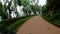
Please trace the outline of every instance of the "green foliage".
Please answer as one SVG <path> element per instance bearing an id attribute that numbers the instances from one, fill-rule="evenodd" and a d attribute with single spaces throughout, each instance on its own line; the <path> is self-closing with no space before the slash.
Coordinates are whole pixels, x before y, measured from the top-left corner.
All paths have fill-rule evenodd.
<path id="1" fill-rule="evenodd" d="M 58 27 L 60 27 L 60 20 L 56 20 L 53 22 L 52 23 Z"/>
<path id="2" fill-rule="evenodd" d="M 34 15 L 38 15 L 36 14 L 37 8 L 36 4 L 35 7 L 33 4 L 32 8 L 32 12 L 33 10 Z"/>
<path id="3" fill-rule="evenodd" d="M 24 5 L 23 11 L 25 15 L 30 15 L 31 14 L 31 10 L 30 7 L 31 9 L 29 2 L 29 0 L 25 0 L 23 1 L 22 2 L 23 7 Z"/>
<path id="4" fill-rule="evenodd" d="M 60 1 L 58 0 L 47 0 L 46 4 L 47 5 L 43 6 L 43 17 L 44 15 L 43 19 L 44 18 L 53 24 L 59 27 L 60 27 Z"/>
<path id="5" fill-rule="evenodd" d="M 22 4 L 24 7 L 28 5 L 29 5 L 29 0 L 22 0 Z"/>
<path id="6" fill-rule="evenodd" d="M 2 33 L 9 33 L 9 30 L 12 30 L 12 31 L 19 26 L 22 25 L 28 19 L 31 18 L 31 16 L 30 17 L 28 16 L 19 17 L 19 18 L 10 18 L 10 19 L 6 19 L 5 21 L 2 21 L 0 22 L 0 30 Z M 10 28 L 11 28 L 11 29 Z M 13 29 L 13 30 L 12 29 Z"/>
<path id="7" fill-rule="evenodd" d="M 0 23 L 0 31 L 2 34 L 7 33 L 8 33 L 8 32 L 7 28 L 4 24 L 2 20 Z"/>
<path id="8" fill-rule="evenodd" d="M 7 15 L 5 11 L 4 12 L 4 7 L 0 1 L 0 16 L 4 19 L 8 18 L 7 17 Z"/>
<path id="9" fill-rule="evenodd" d="M 47 0 L 46 7 L 50 9 L 55 10 L 60 9 L 60 0 Z"/>
<path id="10" fill-rule="evenodd" d="M 42 12 L 45 16 L 47 12 L 46 13 L 47 9 L 45 5 L 42 7 Z"/>
<path id="11" fill-rule="evenodd" d="M 52 24 L 58 27 L 60 27 L 60 20 L 53 19 L 55 18 L 54 17 L 46 16 L 47 15 L 42 15 L 43 18 Z"/>
<path id="12" fill-rule="evenodd" d="M 39 5 L 35 4 L 36 5 L 31 5 L 31 8 L 34 15 L 37 15 L 37 11 L 40 15 L 40 11 L 42 10 L 42 7 Z"/>
<path id="13" fill-rule="evenodd" d="M 24 16 L 24 17 L 12 18 L 7 19 L 3 21 L 3 23 L 5 26 L 9 26 L 10 25 L 15 23 L 13 22 L 17 22 L 15 21 L 20 20 L 28 17 L 29 16 Z"/>
<path id="14" fill-rule="evenodd" d="M 13 24 L 9 26 L 9 29 L 14 29 L 20 25 L 24 22 L 24 19 L 20 20 L 19 20 Z"/>
<path id="15" fill-rule="evenodd" d="M 0 1 L 0 11 L 2 11 L 2 7 L 3 7 L 2 3 Z"/>
<path id="16" fill-rule="evenodd" d="M 9 0 L 4 0 L 4 5 L 2 5 L 3 3 L 0 2 L 0 15 L 2 17 L 2 19 L 4 19 L 2 22 L 0 22 L 0 25 L 1 27 L 0 27 L 0 30 L 4 32 L 7 31 L 7 29 L 10 26 L 11 29 L 17 28 L 16 28 L 18 25 L 23 24 L 23 22 L 25 22 L 28 19 L 27 17 L 28 17 L 28 15 L 31 15 L 32 12 L 34 12 L 35 15 L 37 10 L 38 11 L 39 10 L 40 11 L 40 9 L 38 5 L 35 5 L 36 6 L 30 4 L 29 0 L 11 0 L 9 1 Z M 11 18 L 11 13 L 12 13 L 12 11 L 15 11 L 15 13 L 19 14 L 17 12 L 17 9 L 16 9 L 17 8 L 17 5 L 21 6 L 22 5 L 24 6 L 23 12 L 24 12 L 24 14 L 26 14 L 26 16 L 23 17 L 18 17 L 18 18 Z M 9 12 L 6 11 L 8 10 Z M 35 0 L 33 0 L 35 2 Z M 8 19 L 9 16 L 9 19 Z M 12 6 L 14 6 L 12 7 Z M 16 21 L 18 21 L 16 22 Z M 15 27 L 15 26 L 17 26 Z M 4 28 L 6 28 L 4 29 Z M 7 4 L 7 5 L 6 5 Z M 26 19 L 25 18 L 26 18 Z M 11 26 L 10 25 L 11 25 Z M 4 30 L 4 31 L 3 30 Z"/>
<path id="17" fill-rule="evenodd" d="M 9 29 L 14 30 L 19 26 L 20 26 L 27 20 L 33 16 L 29 16 L 29 17 L 16 21 L 13 25 L 12 23 L 8 28 Z"/>
<path id="18" fill-rule="evenodd" d="M 22 4 L 22 0 L 16 0 L 17 3 L 20 7 Z"/>

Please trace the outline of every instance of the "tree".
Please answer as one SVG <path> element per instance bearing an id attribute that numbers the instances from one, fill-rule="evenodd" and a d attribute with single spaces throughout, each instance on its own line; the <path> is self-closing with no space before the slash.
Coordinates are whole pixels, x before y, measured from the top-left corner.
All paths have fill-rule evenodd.
<path id="1" fill-rule="evenodd" d="M 12 3 L 12 0 L 9 2 L 8 3 L 7 9 L 9 10 L 9 18 L 13 18 L 11 16 L 12 11 L 14 11 L 14 10 L 10 8 Z"/>
<path id="2" fill-rule="evenodd" d="M 24 5 L 23 11 L 25 15 L 31 15 L 31 10 L 29 0 L 25 0 L 23 1 L 22 2 L 23 7 Z"/>
<path id="3" fill-rule="evenodd" d="M 21 6 L 20 5 L 20 4 L 19 0 L 15 0 L 13 1 L 14 5 L 14 11 L 16 15 L 16 17 L 19 17 L 19 15 L 17 11 L 17 5 Z"/>
<path id="4" fill-rule="evenodd" d="M 16 0 L 18 5 L 21 6 L 22 4 L 22 0 Z"/>
<path id="5" fill-rule="evenodd" d="M 7 13 L 4 8 L 4 7 L 0 1 L 0 15 L 3 19 L 7 19 L 8 18 Z"/>
<path id="6" fill-rule="evenodd" d="M 38 13 L 41 14 L 42 14 L 42 6 L 40 5 L 38 5 L 37 8 Z"/>
<path id="7" fill-rule="evenodd" d="M 60 0 L 47 0 L 45 7 L 46 8 L 42 8 L 45 10 L 46 15 L 49 15 L 51 17 L 49 18 L 56 19 L 60 19 L 59 16 L 60 18 Z M 59 17 L 56 17 L 57 16 Z"/>

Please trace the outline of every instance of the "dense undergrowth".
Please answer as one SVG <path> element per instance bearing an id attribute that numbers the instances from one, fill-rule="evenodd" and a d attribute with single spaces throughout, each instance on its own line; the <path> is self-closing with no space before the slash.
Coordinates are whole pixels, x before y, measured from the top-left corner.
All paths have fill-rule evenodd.
<path id="1" fill-rule="evenodd" d="M 44 19 L 45 19 L 54 25 L 58 27 L 60 27 L 60 1 L 58 0 L 46 0 L 46 6 L 45 4 L 42 8 L 42 14 L 44 15 L 42 15 Z"/>
<path id="2" fill-rule="evenodd" d="M 55 18 L 54 17 L 56 16 L 52 17 L 51 17 L 47 15 L 42 15 L 43 19 L 47 20 L 47 21 L 56 26 L 60 28 L 60 20 Z M 56 17 L 58 18 L 57 15 Z"/>
<path id="3" fill-rule="evenodd" d="M 22 25 L 25 21 L 32 17 L 33 16 L 23 16 L 25 17 L 13 18 L 7 19 L 1 22 L 0 23 L 0 31 L 1 33 L 0 34 L 2 33 L 5 34 L 16 34 L 12 32 L 17 28 L 17 27 Z"/>

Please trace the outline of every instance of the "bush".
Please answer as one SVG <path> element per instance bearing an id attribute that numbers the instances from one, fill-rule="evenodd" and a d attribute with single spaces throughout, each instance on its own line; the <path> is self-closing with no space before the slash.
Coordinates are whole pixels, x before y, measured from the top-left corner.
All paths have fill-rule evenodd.
<path id="1" fill-rule="evenodd" d="M 13 22 L 15 22 L 22 19 L 27 18 L 29 16 L 24 16 L 22 17 L 14 18 L 10 18 L 3 21 L 3 24 L 8 27 L 10 25 L 15 23 Z"/>
<path id="2" fill-rule="evenodd" d="M 24 17 L 18 17 L 18 18 L 10 18 L 10 19 L 6 19 L 5 21 L 2 21 L 0 22 L 0 32 L 2 32 L 3 34 L 11 34 L 9 32 L 11 32 L 12 31 L 12 29 L 15 29 L 17 27 L 17 25 L 19 25 L 20 22 L 22 23 L 23 22 L 26 21 L 24 19 L 27 18 L 28 16 L 24 16 Z M 19 22 L 16 23 L 16 21 L 19 21 Z M 20 21 L 20 20 L 22 20 Z M 16 25 L 16 24 L 18 24 Z M 16 26 L 16 27 L 15 26 Z M 10 29 L 11 28 L 11 29 Z"/>
<path id="3" fill-rule="evenodd" d="M 53 16 L 51 17 L 47 15 L 47 16 L 42 15 L 43 18 L 54 25 L 58 27 L 60 27 L 60 19 L 56 19 L 59 18 L 57 16 Z"/>
<path id="4" fill-rule="evenodd" d="M 30 17 L 23 19 L 17 21 L 13 24 L 12 24 L 7 28 L 13 30 L 17 28 L 17 27 L 22 25 L 24 22 L 30 18 L 32 17 L 30 15 Z"/>
<path id="5" fill-rule="evenodd" d="M 53 24 L 54 25 L 60 27 L 60 9 L 52 10 L 53 12 L 52 11 L 52 16 L 50 16 L 50 13 L 48 16 L 46 9 L 45 9 L 42 11 L 43 13 L 42 17 L 46 20 Z M 48 10 L 48 9 L 47 8 L 47 10 Z M 48 13 L 49 13 L 49 12 L 48 11 Z"/>
<path id="6" fill-rule="evenodd" d="M 25 21 L 32 17 L 31 15 L 30 17 L 23 19 L 17 21 L 13 24 L 11 24 L 8 28 L 8 29 L 13 31 L 13 33 L 16 33 L 18 31 L 15 31 L 15 29 L 22 25 Z"/>
<path id="7" fill-rule="evenodd" d="M 56 20 L 51 23 L 55 25 L 55 26 L 60 27 L 60 20 Z"/>

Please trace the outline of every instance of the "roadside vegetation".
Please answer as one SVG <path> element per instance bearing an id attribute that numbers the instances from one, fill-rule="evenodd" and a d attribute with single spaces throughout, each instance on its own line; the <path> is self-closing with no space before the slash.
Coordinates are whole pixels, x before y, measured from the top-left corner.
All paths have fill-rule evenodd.
<path id="1" fill-rule="evenodd" d="M 7 28 L 14 31 L 12 32 L 15 33 L 18 31 L 16 29 L 22 25 L 23 24 L 25 24 L 23 23 L 32 17 L 34 16 L 28 16 L 28 17 L 17 21 L 13 24 L 12 24 Z"/>
<path id="2" fill-rule="evenodd" d="M 46 5 L 45 4 L 42 8 L 42 14 L 43 12 L 42 16 L 44 19 L 48 21 L 54 25 L 58 27 L 60 27 L 60 1 L 58 0 L 47 0 Z"/>
<path id="3" fill-rule="evenodd" d="M 37 2 L 34 1 L 36 0 L 0 0 L 0 18 L 1 16 L 0 21 L 1 19 L 0 24 L 0 34 L 16 34 L 14 33 L 16 28 L 20 26 L 26 21 L 32 17 L 36 15 L 40 14 L 41 9 L 41 5 L 38 5 L 39 1 L 37 0 Z M 21 11 L 18 11 L 17 7 L 18 5 L 20 10 L 21 7 L 19 6 L 23 6 L 22 11 L 23 13 L 21 17 L 21 14 L 18 13 Z M 14 13 L 12 16 L 13 11 Z M 15 15 L 15 16 L 14 17 L 14 15 Z"/>
<path id="4" fill-rule="evenodd" d="M 15 34 L 16 31 L 13 31 L 20 26 L 26 21 L 32 17 L 34 16 L 25 16 L 23 17 L 16 18 L 8 19 L 0 23 L 0 32 L 2 32 L 4 34 L 4 33 L 7 34 L 11 34 L 11 33 Z"/>

